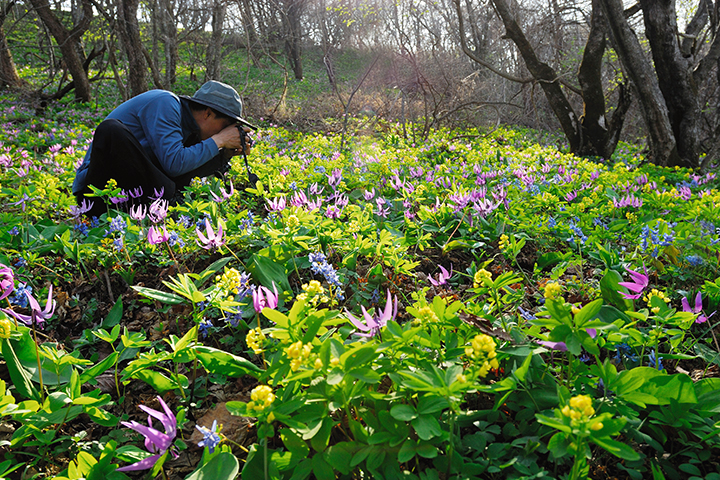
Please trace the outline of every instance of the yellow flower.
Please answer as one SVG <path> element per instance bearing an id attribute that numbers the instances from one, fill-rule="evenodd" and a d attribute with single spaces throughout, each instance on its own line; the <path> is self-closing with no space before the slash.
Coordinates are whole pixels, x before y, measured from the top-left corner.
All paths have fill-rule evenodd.
<path id="1" fill-rule="evenodd" d="M 491 368 L 494 369 L 499 369 L 499 364 L 497 360 L 497 354 L 495 350 L 496 346 L 495 341 L 488 335 L 480 334 L 477 335 L 471 340 L 470 345 L 465 348 L 465 354 L 470 357 L 473 358 L 480 367 L 479 376 L 481 377 L 485 377 Z"/>
<path id="2" fill-rule="evenodd" d="M 259 354 L 263 352 L 262 343 L 266 338 L 266 337 L 259 326 L 255 329 L 250 330 L 246 336 L 246 342 L 249 347 L 253 350 L 255 354 Z"/>
<path id="3" fill-rule="evenodd" d="M 602 429 L 604 425 L 603 424 L 602 422 L 597 421 L 593 423 L 592 423 L 590 427 L 592 430 L 597 431 Z"/>
<path id="4" fill-rule="evenodd" d="M 10 320 L 6 318 L 2 318 L 1 320 L 0 318 L 0 338 L 1 338 L 5 339 L 10 337 L 13 325 L 11 321 Z"/>
<path id="5" fill-rule="evenodd" d="M 492 281 L 492 274 L 488 271 L 484 269 L 480 269 L 473 275 L 473 284 L 474 288 L 479 288 L 477 287 L 483 286 Z"/>
<path id="6" fill-rule="evenodd" d="M 565 406 L 561 409 L 561 413 L 565 416 L 570 418 L 575 421 L 579 421 L 582 419 L 589 419 L 596 413 L 592 405 L 592 398 L 587 395 L 578 395 L 570 399 L 569 404 Z"/>
<path id="7" fill-rule="evenodd" d="M 467 381 L 467 377 L 463 374 L 458 374 L 456 377 L 456 381 L 462 383 L 466 383 Z"/>
<path id="8" fill-rule="evenodd" d="M 504 252 L 510 244 L 509 239 L 509 238 L 506 234 L 502 234 L 500 238 L 499 247 L 500 250 Z"/>
<path id="9" fill-rule="evenodd" d="M 555 300 L 559 297 L 562 292 L 562 288 L 557 282 L 548 283 L 545 287 L 544 292 L 544 298 L 551 300 Z"/>
<path id="10" fill-rule="evenodd" d="M 436 322 L 439 320 L 436 314 L 430 306 L 423 306 L 418 312 L 418 320 L 422 322 Z"/>
<path id="11" fill-rule="evenodd" d="M 293 228 L 297 227 L 300 223 L 299 218 L 295 215 L 289 215 L 287 219 L 286 224 L 289 228 Z"/>
<path id="12" fill-rule="evenodd" d="M 256 410 L 261 411 L 268 407 L 272 404 L 275 399 L 275 396 L 273 392 L 271 387 L 267 385 L 261 385 L 254 388 L 251 392 L 251 399 L 252 401 L 248 403 L 248 407 Z"/>

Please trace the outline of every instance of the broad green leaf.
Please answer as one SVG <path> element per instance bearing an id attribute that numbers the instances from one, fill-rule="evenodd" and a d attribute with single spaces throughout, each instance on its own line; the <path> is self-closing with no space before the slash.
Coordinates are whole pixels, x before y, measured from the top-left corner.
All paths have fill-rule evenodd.
<path id="1" fill-rule="evenodd" d="M 239 462 L 233 454 L 226 452 L 220 452 L 207 463 L 203 465 L 185 478 L 185 480 L 231 480 L 235 479 L 239 471 Z"/>
<path id="2" fill-rule="evenodd" d="M 628 461 L 635 461 L 641 458 L 640 454 L 634 450 L 628 445 L 608 437 L 596 438 L 591 436 L 590 440 L 604 449 L 616 456 Z"/>
<path id="3" fill-rule="evenodd" d="M 396 404 L 391 407 L 390 412 L 393 418 L 398 420 L 407 422 L 417 418 L 418 414 L 412 406 L 405 404 Z"/>
<path id="4" fill-rule="evenodd" d="M 633 310 L 633 302 L 627 299 L 620 294 L 619 291 L 628 292 L 626 288 L 619 285 L 619 283 L 623 281 L 622 276 L 614 270 L 608 270 L 607 272 L 600 281 L 601 294 L 605 302 L 616 307 L 622 311 Z"/>
<path id="5" fill-rule="evenodd" d="M 237 356 L 216 348 L 205 346 L 196 346 L 194 349 L 198 359 L 206 370 L 211 373 L 219 374 L 231 377 L 239 377 L 245 375 L 249 375 L 258 378 L 259 374 L 263 372 L 261 368 L 245 358 Z"/>
<path id="6" fill-rule="evenodd" d="M 123 314 L 123 309 L 122 296 L 119 296 L 115 303 L 108 313 L 106 317 L 102 322 L 102 327 L 106 328 L 110 328 L 117 326 L 120 322 Z M 110 343 L 114 342 L 117 338 L 117 334 L 114 339 L 110 341 Z M 115 331 L 114 327 L 113 332 Z"/>
<path id="7" fill-rule="evenodd" d="M 603 304 L 603 299 L 598 299 L 585 305 L 580 311 L 575 314 L 575 323 L 577 327 L 581 327 L 588 322 L 598 315 Z"/>
<path id="8" fill-rule="evenodd" d="M 40 394 L 31 381 L 31 373 L 27 371 L 20 361 L 13 346 L 14 343 L 21 345 L 12 339 L 4 339 L 2 342 L 2 353 L 4 358 L 11 378 L 17 392 L 24 398 L 31 399 L 40 400 Z M 35 351 L 34 343 L 25 332 L 22 338 L 27 337 L 30 341 L 32 345 L 32 351 Z M 30 344 L 26 341 L 21 341 L 24 349 Z"/>
<path id="9" fill-rule="evenodd" d="M 186 301 L 180 296 L 173 293 L 160 291 L 155 289 L 144 287 L 136 286 L 131 287 L 139 293 L 144 296 L 148 298 L 160 301 L 161 303 L 170 304 L 180 304 Z"/>

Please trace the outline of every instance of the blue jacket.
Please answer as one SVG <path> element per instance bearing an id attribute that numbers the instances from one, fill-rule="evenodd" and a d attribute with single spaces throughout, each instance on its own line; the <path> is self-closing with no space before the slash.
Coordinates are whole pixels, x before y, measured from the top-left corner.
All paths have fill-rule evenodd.
<path id="1" fill-rule="evenodd" d="M 157 160 L 169 177 L 173 178 L 189 172 L 203 165 L 220 153 L 215 141 L 210 138 L 198 143 L 199 128 L 186 101 L 171 92 L 163 90 L 152 90 L 141 94 L 121 104 L 108 115 L 106 119 L 117 119 L 127 126 L 151 159 Z M 86 179 L 92 148 L 92 144 L 86 154 L 83 162 L 77 171 L 72 190 L 75 195 L 87 186 Z"/>

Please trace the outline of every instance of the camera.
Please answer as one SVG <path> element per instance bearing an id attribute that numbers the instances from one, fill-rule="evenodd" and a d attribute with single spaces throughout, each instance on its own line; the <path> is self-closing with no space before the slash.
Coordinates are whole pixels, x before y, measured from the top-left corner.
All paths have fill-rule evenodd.
<path id="1" fill-rule="evenodd" d="M 235 124 L 235 125 L 238 130 L 240 137 L 240 149 L 243 153 L 244 152 L 246 148 L 246 146 L 252 146 L 252 142 L 247 135 L 247 134 L 244 129 L 242 124 L 239 123 Z"/>

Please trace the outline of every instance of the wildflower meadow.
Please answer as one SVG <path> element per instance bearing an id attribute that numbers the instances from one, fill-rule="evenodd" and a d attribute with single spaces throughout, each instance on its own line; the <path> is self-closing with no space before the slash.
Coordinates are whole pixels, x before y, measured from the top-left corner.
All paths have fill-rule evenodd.
<path id="1" fill-rule="evenodd" d="M 0 299 L 4 303 L 0 317 L 0 477 L 76 479 L 172 478 L 201 479 L 524 479 L 545 478 L 720 479 L 720 363 L 716 309 L 720 303 L 720 191 L 715 173 L 655 167 L 633 145 L 622 145 L 610 160 L 574 157 L 536 132 L 520 129 L 433 131 L 426 140 L 410 140 L 395 123 L 361 135 L 304 134 L 262 121 L 248 163 L 261 181 L 249 185 L 244 160 L 238 156 L 227 175 L 195 180 L 175 205 L 159 199 L 147 206 L 127 208 L 133 195 L 108 184 L 93 200 L 107 205 L 107 213 L 88 219 L 69 191 L 75 173 L 104 110 L 61 106 L 41 117 L 8 99 L 0 109 Z"/>

